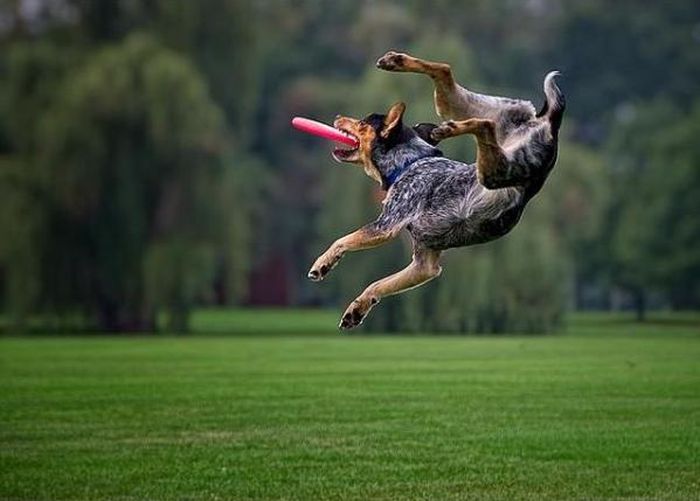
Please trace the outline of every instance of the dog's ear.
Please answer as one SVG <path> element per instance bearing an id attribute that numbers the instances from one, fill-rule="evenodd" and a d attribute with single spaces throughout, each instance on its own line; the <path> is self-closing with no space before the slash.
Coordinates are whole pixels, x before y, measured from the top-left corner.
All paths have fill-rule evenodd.
<path id="1" fill-rule="evenodd" d="M 398 102 L 392 106 L 387 113 L 386 117 L 384 120 L 382 131 L 380 132 L 380 136 L 385 139 L 389 136 L 396 126 L 400 124 L 404 113 L 407 106 L 402 102 Z"/>

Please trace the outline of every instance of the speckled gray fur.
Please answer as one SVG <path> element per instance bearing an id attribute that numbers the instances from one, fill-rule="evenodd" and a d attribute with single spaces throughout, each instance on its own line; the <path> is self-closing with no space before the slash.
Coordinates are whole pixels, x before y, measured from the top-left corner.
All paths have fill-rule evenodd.
<path id="1" fill-rule="evenodd" d="M 385 199 L 382 212 L 376 221 L 369 226 L 373 229 L 382 232 L 398 227 L 406 228 L 412 237 L 417 248 L 440 250 L 486 242 L 505 234 L 517 223 L 528 198 L 524 189 L 515 187 L 491 190 L 478 183 L 475 164 L 467 164 L 444 158 L 435 150 L 431 156 L 417 156 L 418 160 L 412 163 L 389 190 Z M 409 156 L 409 152 L 401 151 L 398 156 Z M 417 138 L 426 148 L 430 146 Z"/>

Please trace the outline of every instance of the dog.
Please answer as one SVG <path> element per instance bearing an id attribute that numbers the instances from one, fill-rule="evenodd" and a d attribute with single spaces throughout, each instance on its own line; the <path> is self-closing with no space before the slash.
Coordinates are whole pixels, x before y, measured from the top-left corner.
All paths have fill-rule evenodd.
<path id="1" fill-rule="evenodd" d="M 386 114 L 372 114 L 361 120 L 337 116 L 333 126 L 358 139 L 359 145 L 353 148 L 336 148 L 332 155 L 337 161 L 360 164 L 368 176 L 378 182 L 386 192 L 381 213 L 375 221 L 337 240 L 316 260 L 308 273 L 308 279 L 322 281 L 347 252 L 372 248 L 388 242 L 405 229 L 412 239 L 413 255 L 411 263 L 401 271 L 372 283 L 349 305 L 341 318 L 339 329 L 350 329 L 360 325 L 370 311 L 382 298 L 417 287 L 439 276 L 442 270 L 439 262 L 441 253 L 447 249 L 485 243 L 505 235 L 517 224 L 527 203 L 539 192 L 556 161 L 558 150 L 558 135 L 565 107 L 565 98 L 554 80 L 559 72 L 550 72 L 544 79 L 545 104 L 539 113 L 530 101 L 485 95 L 468 90 L 457 83 L 448 64 L 421 60 L 407 54 L 390 51 L 377 61 L 378 68 L 388 71 L 426 74 L 434 83 L 434 102 L 437 114 L 443 121 L 440 125 L 424 123 L 408 128 L 402 121 L 406 106 L 400 102 L 393 105 Z M 437 147 L 442 140 L 464 134 L 474 135 L 477 145 L 476 162 L 469 164 L 446 158 Z"/>

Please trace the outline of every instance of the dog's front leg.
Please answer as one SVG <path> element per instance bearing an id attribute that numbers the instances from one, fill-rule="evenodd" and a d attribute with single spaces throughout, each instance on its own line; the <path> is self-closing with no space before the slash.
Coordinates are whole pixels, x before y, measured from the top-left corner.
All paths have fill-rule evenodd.
<path id="1" fill-rule="evenodd" d="M 380 245 L 390 240 L 396 236 L 398 232 L 398 228 L 393 228 L 385 230 L 378 229 L 375 223 L 365 226 L 337 240 L 316 260 L 308 273 L 308 278 L 314 281 L 318 281 L 323 280 L 330 270 L 334 268 L 346 252 L 372 248 Z"/>
<path id="2" fill-rule="evenodd" d="M 345 329 L 351 329 L 361 324 L 371 309 L 376 304 L 384 297 L 400 293 L 419 286 L 440 275 L 441 269 L 439 262 L 441 251 L 421 250 L 415 252 L 412 261 L 407 267 L 400 271 L 377 281 L 368 286 L 348 307 L 342 317 L 338 328 Z"/>

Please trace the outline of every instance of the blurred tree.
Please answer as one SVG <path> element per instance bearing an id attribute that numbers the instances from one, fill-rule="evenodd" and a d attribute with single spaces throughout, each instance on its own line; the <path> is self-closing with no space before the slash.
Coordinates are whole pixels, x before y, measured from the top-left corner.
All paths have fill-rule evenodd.
<path id="1" fill-rule="evenodd" d="M 36 312 L 42 296 L 43 280 L 41 265 L 47 243 L 46 226 L 54 206 L 45 196 L 46 174 L 37 160 L 36 153 L 41 147 L 40 131 L 43 121 L 39 119 L 52 103 L 56 85 L 67 71 L 71 61 L 78 58 L 74 52 L 61 50 L 46 40 L 33 43 L 15 43 L 1 55 L 4 77 L 0 81 L 2 149 L 0 167 L 0 265 L 4 270 L 5 303 L 16 326 L 24 324 L 29 314 Z M 71 294 L 70 284 L 62 284 L 65 298 Z"/>
<path id="2" fill-rule="evenodd" d="M 611 116 L 624 113 L 629 105 L 643 99 L 653 99 L 662 95 L 677 103 L 684 103 L 694 98 L 700 90 L 700 59 L 697 55 L 700 48 L 700 3 L 687 0 L 670 0 L 666 2 L 641 5 L 633 0 L 610 2 L 603 0 L 577 0 L 572 2 L 560 0 L 560 20 L 554 37 L 543 52 L 563 70 L 569 82 L 569 101 L 574 104 L 571 110 L 579 120 L 579 137 L 589 142 L 602 142 L 607 134 Z"/>
<path id="3" fill-rule="evenodd" d="M 117 46 L 99 51 L 79 69 L 65 74 L 61 81 L 53 80 L 48 112 L 34 127 L 19 129 L 11 136 L 28 169 L 17 174 L 18 192 L 31 199 L 34 215 L 20 216 L 15 224 L 37 220 L 40 229 L 24 239 L 24 252 L 39 253 L 31 270 L 39 274 L 41 289 L 34 306 L 44 305 L 58 312 L 82 308 L 105 330 L 136 330 L 153 328 L 157 307 L 165 307 L 170 313 L 171 329 L 186 329 L 186 313 L 193 300 L 211 284 L 221 229 L 235 242 L 234 232 L 246 232 L 247 217 L 239 219 L 234 227 L 220 216 L 221 202 L 236 195 L 235 185 L 227 174 L 224 160 L 227 150 L 225 130 L 220 110 L 212 103 L 202 79 L 187 61 L 142 35 L 133 35 Z M 13 93 L 32 99 L 24 75 L 34 67 L 50 67 L 20 54 L 7 84 Z M 8 263 L 9 284 L 22 282 L 26 267 Z M 32 109 L 16 100 L 17 109 L 8 116 L 19 116 Z M 4 252 L 8 258 L 24 254 Z"/>
<path id="4" fill-rule="evenodd" d="M 700 102 L 696 101 L 688 110 L 682 111 L 663 101 L 641 108 L 622 126 L 611 140 L 612 155 L 619 160 L 615 176 L 615 191 L 613 252 L 615 278 L 633 293 L 639 318 L 644 316 L 646 291 L 656 289 L 666 293 L 671 305 L 676 308 L 698 308 L 700 303 L 700 220 L 696 217 L 700 212 L 700 172 L 697 167 L 700 162 L 700 150 L 696 139 L 700 131 Z"/>
<path id="5" fill-rule="evenodd" d="M 230 128 L 244 133 L 256 107 L 260 58 L 257 19 L 254 3 L 246 0 L 199 0 L 195 2 L 184 0 L 150 0 L 142 1 L 120 0 L 82 2 L 68 0 L 58 1 L 34 0 L 41 8 L 44 30 L 61 31 L 61 36 L 54 39 L 68 38 L 83 44 L 103 44 L 118 41 L 135 30 L 148 32 L 166 46 L 188 57 L 205 77 L 213 99 L 223 111 Z M 235 141 L 239 144 L 245 144 L 248 134 L 236 134 Z"/>
<path id="6" fill-rule="evenodd" d="M 236 131 L 232 139 L 237 145 L 246 145 L 257 131 L 251 125 L 258 107 L 262 42 L 264 38 L 258 31 L 265 28 L 259 25 L 254 2 L 239 0 L 200 0 L 193 2 L 186 0 L 159 0 L 151 10 L 151 23 L 155 31 L 167 46 L 189 56 L 206 79 L 213 99 L 223 111 L 230 130 Z"/>
<path id="7" fill-rule="evenodd" d="M 565 254 L 570 262 L 572 275 L 571 289 L 566 292 L 570 299 L 570 305 L 576 308 L 587 308 L 595 298 L 591 299 L 589 291 L 593 285 L 596 290 L 601 288 L 602 277 L 606 277 L 606 242 L 601 239 L 605 226 L 605 220 L 610 202 L 610 173 L 605 164 L 605 158 L 596 151 L 563 137 L 560 141 L 560 151 L 557 163 L 536 203 L 545 205 L 543 219 L 539 224 L 551 226 L 560 244 L 559 252 Z M 563 130 L 565 134 L 570 129 L 566 121 Z M 596 307 L 601 307 L 599 298 Z"/>
<path id="8" fill-rule="evenodd" d="M 171 325 L 182 329 L 188 305 L 203 301 L 236 302 L 267 288 L 284 292 L 276 295 L 290 304 L 348 301 L 369 281 L 393 271 L 411 251 L 401 241 L 366 255 L 351 256 L 353 273 L 340 272 L 320 289 L 303 281 L 307 266 L 327 242 L 376 215 L 378 191 L 349 165 L 330 168 L 327 145 L 289 130 L 289 117 L 298 114 L 330 121 L 337 112 L 356 116 L 385 109 L 395 100 L 407 101 L 409 121 L 435 120 L 429 79 L 376 72 L 372 62 L 387 49 L 411 50 L 425 57 L 452 62 L 461 81 L 475 90 L 541 100 L 541 81 L 546 70 L 561 68 L 569 105 L 558 167 L 518 228 L 505 239 L 485 247 L 449 253 L 444 277 L 434 283 L 382 305 L 371 326 L 386 329 L 493 330 L 534 328 L 533 310 L 545 326 L 556 323 L 563 304 L 574 294 L 578 305 L 602 305 L 610 290 L 622 284 L 641 304 L 650 290 L 676 307 L 697 305 L 696 282 L 690 236 L 697 218 L 683 186 L 697 186 L 689 167 L 695 160 L 694 146 L 680 128 L 696 116 L 678 109 L 698 99 L 700 10 L 693 0 L 676 0 L 642 7 L 634 1 L 568 0 L 433 2 L 383 0 L 319 3 L 315 0 L 252 2 L 248 0 L 112 0 L 7 0 L 0 3 L 0 269 L 1 297 L 18 318 L 36 310 L 94 314 L 96 281 L 113 283 L 120 305 L 142 303 L 142 324 L 150 324 L 160 306 L 184 313 L 171 315 Z M 158 137 L 150 126 L 161 112 L 184 137 L 217 137 L 217 146 L 207 145 L 193 162 L 181 154 L 178 136 Z M 565 282 L 557 285 L 542 267 L 542 291 L 527 283 L 531 268 L 514 249 L 531 246 L 536 267 L 548 261 Z M 444 151 L 454 158 L 473 159 L 474 147 L 467 138 L 444 143 Z M 534 294 L 553 295 L 563 286 L 566 300 L 530 309 L 524 306 Z M 172 99 L 190 93 L 197 79 L 203 96 L 190 113 Z M 654 227 L 639 224 L 646 217 L 675 231 L 664 244 Z M 674 195 L 646 206 L 635 193 L 656 201 L 657 186 Z M 665 175 L 657 165 L 665 154 L 679 167 Z M 199 120 L 211 105 L 219 119 Z M 607 150 L 593 151 L 610 135 L 614 135 Z M 181 166 L 205 166 L 197 176 Z M 669 103 L 645 108 L 658 97 Z M 139 274 L 125 273 L 141 262 Z M 163 227 L 153 221 L 178 220 Z"/>

